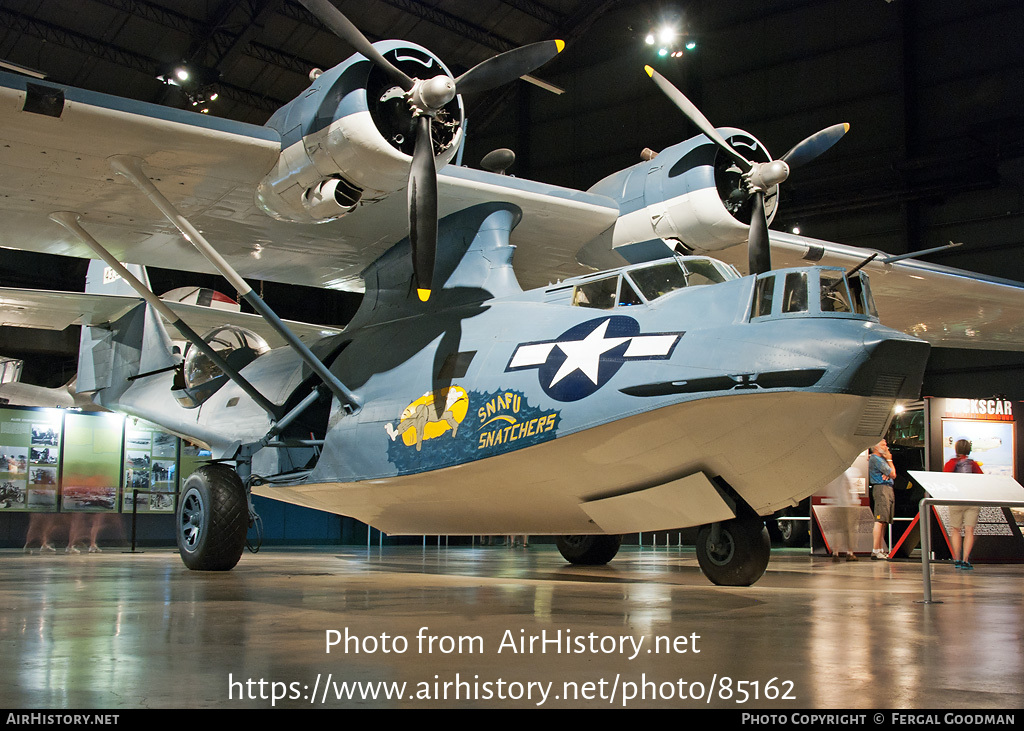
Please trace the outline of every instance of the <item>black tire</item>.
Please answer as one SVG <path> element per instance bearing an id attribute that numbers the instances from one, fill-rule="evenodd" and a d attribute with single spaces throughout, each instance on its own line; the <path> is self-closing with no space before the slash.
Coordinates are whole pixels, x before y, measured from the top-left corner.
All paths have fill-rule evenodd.
<path id="1" fill-rule="evenodd" d="M 177 542 L 182 560 L 189 569 L 201 571 L 224 571 L 232 569 L 238 562 L 244 549 L 249 520 L 248 503 L 242 481 L 233 469 L 221 464 L 209 464 L 199 468 L 188 477 L 184 484 L 178 505 L 176 526 Z"/>
<path id="2" fill-rule="evenodd" d="M 762 520 L 758 518 L 737 518 L 722 523 L 719 545 L 711 546 L 712 525 L 705 525 L 699 529 L 696 550 L 700 568 L 712 583 L 723 586 L 749 586 L 756 582 L 765 572 L 770 556 L 770 538 Z"/>
<path id="3" fill-rule="evenodd" d="M 602 565 L 608 563 L 617 553 L 621 545 L 621 535 L 567 535 L 556 537 L 556 544 L 562 556 L 571 563 L 579 565 Z"/>
<path id="4" fill-rule="evenodd" d="M 809 541 L 809 535 L 807 527 L 809 525 L 807 521 L 778 518 L 777 523 L 783 546 L 788 547 L 802 547 L 808 545 Z"/>

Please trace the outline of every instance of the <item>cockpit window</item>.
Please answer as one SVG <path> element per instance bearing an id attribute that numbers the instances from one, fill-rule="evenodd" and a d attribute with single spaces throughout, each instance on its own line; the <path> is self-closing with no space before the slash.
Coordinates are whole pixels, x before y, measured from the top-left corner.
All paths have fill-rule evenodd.
<path id="1" fill-rule="evenodd" d="M 725 278 L 721 272 L 711 261 L 704 259 L 684 260 L 683 266 L 687 273 L 687 282 L 688 286 L 694 286 L 720 283 L 725 281 Z"/>
<path id="2" fill-rule="evenodd" d="M 680 288 L 720 283 L 740 276 L 734 269 L 711 260 L 695 258 L 681 260 L 675 259 L 627 270 L 626 273 L 588 281 L 573 287 L 572 305 L 602 309 L 611 309 L 616 306 L 642 305 L 645 301 L 650 302 Z"/>
<path id="3" fill-rule="evenodd" d="M 673 261 L 648 267 L 629 271 L 629 276 L 639 289 L 644 298 L 651 301 L 668 293 L 687 286 L 686 276 L 678 263 Z"/>
<path id="4" fill-rule="evenodd" d="M 623 277 L 620 280 L 620 290 L 618 300 L 618 305 L 623 306 L 642 305 L 642 300 L 627 278 Z"/>
<path id="5" fill-rule="evenodd" d="M 573 296 L 573 305 L 601 309 L 610 309 L 615 306 L 618 277 L 616 276 L 585 283 L 576 287 Z"/>

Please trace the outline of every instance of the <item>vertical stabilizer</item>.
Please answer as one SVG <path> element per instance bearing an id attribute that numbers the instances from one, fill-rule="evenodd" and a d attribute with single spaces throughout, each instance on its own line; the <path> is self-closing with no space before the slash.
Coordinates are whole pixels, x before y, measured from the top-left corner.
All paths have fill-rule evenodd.
<path id="1" fill-rule="evenodd" d="M 170 367 L 176 364 L 178 359 L 172 352 L 172 343 L 158 314 L 140 299 L 138 305 L 114 322 L 87 322 L 82 329 L 78 373 L 78 392 L 104 391 L 99 400 L 104 403 L 111 403 L 128 388 L 130 377 Z M 86 293 L 125 297 L 139 298 L 131 286 L 101 261 L 95 260 L 90 263 L 86 280 Z M 149 287 L 149 279 L 143 266 L 126 265 L 127 269 Z"/>

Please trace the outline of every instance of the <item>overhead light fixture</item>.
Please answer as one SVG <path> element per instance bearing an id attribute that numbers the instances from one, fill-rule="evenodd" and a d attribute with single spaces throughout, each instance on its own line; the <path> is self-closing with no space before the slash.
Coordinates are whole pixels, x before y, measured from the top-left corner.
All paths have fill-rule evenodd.
<path id="1" fill-rule="evenodd" d="M 183 67 L 179 67 L 174 71 L 174 75 L 178 81 L 184 82 L 191 78 L 187 69 Z"/>
<path id="2" fill-rule="evenodd" d="M 687 42 L 685 46 L 686 50 L 695 50 L 696 46 L 697 45 L 695 41 L 691 40 Z"/>
<path id="3" fill-rule="evenodd" d="M 654 45 L 655 41 L 655 37 L 653 33 L 649 33 L 646 37 L 644 42 L 648 45 Z"/>

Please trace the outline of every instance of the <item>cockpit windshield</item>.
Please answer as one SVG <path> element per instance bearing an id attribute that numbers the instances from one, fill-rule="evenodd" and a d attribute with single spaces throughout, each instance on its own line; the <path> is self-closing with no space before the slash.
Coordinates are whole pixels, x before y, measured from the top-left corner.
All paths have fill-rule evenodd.
<path id="1" fill-rule="evenodd" d="M 671 261 L 649 267 L 633 270 L 628 274 L 646 300 L 651 301 L 677 289 L 687 286 L 685 273 L 676 261 Z"/>
<path id="2" fill-rule="evenodd" d="M 574 287 L 572 305 L 612 310 L 616 306 L 638 305 L 655 300 L 680 288 L 720 283 L 739 275 L 726 266 L 707 259 L 695 258 L 691 259 L 673 259 L 631 269 L 613 276 L 590 280 Z"/>

